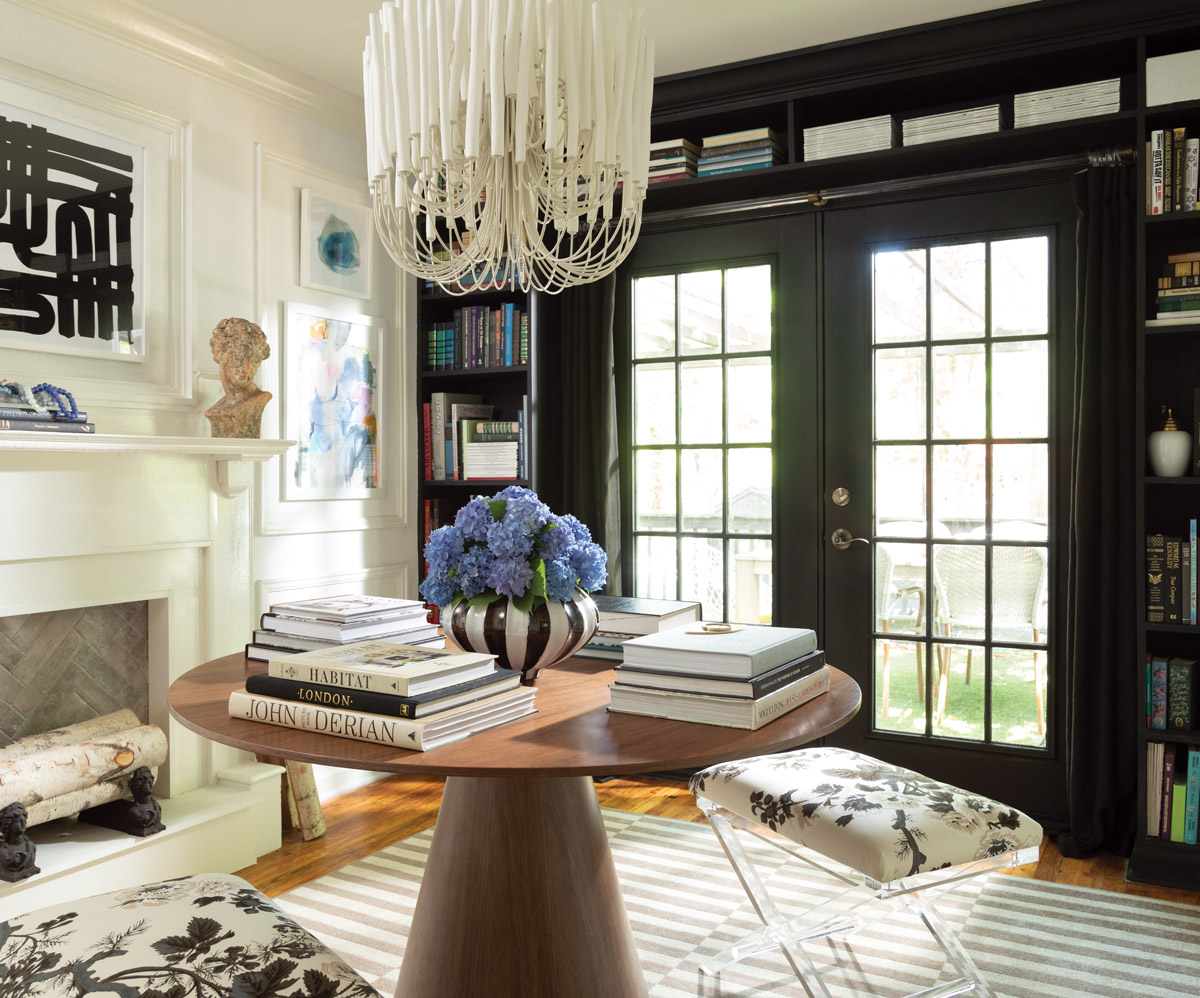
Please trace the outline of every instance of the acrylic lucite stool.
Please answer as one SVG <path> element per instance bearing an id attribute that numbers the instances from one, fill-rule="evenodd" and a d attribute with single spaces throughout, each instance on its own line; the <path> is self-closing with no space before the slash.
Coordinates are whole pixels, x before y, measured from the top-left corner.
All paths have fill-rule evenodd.
<path id="1" fill-rule="evenodd" d="M 803 944 L 832 936 L 851 936 L 906 908 L 926 926 L 960 976 L 911 994 L 908 998 L 944 998 L 964 994 L 994 998 L 980 971 L 934 905 L 936 898 L 971 878 L 1036 861 L 1043 833 L 1040 825 L 1017 809 L 865 755 L 837 748 L 812 748 L 724 763 L 698 771 L 690 785 L 763 926 L 700 964 L 701 975 L 714 976 L 733 964 L 769 950 L 780 950 L 812 998 L 832 998 Z M 742 828 L 839 883 L 841 892 L 791 918 L 777 909 L 736 831 Z"/>

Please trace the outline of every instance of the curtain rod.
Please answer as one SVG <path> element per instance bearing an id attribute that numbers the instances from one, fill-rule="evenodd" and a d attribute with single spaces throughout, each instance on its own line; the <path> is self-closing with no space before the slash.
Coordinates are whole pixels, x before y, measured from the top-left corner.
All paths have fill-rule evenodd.
<path id="1" fill-rule="evenodd" d="M 1136 161 L 1132 147 L 1106 149 L 1043 159 L 921 176 L 888 180 L 774 197 L 741 200 L 674 210 L 647 212 L 644 217 L 644 225 L 676 221 L 695 220 L 725 215 L 812 207 L 819 208 L 834 200 L 874 196 L 1022 174 L 1057 172 L 1094 166 L 1113 166 Z"/>

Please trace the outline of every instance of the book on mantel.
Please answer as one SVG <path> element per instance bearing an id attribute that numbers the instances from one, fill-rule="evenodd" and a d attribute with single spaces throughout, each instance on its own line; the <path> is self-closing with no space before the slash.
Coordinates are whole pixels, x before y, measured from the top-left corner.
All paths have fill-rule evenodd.
<path id="1" fill-rule="evenodd" d="M 751 625 L 726 632 L 702 632 L 703 622 L 646 635 L 624 642 L 622 647 L 624 664 L 661 672 L 682 673 L 740 679 L 751 679 L 783 664 L 817 650 L 816 634 L 812 629 Z"/>

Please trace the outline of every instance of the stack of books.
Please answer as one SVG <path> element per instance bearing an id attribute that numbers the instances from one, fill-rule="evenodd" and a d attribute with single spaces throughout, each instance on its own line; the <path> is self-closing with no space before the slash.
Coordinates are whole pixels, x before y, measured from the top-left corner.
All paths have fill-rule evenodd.
<path id="1" fill-rule="evenodd" d="M 700 154 L 697 173 L 701 177 L 720 175 L 770 167 L 783 161 L 783 150 L 777 135 L 770 127 L 763 127 L 736 132 L 706 137 L 702 140 L 703 148 Z"/>
<path id="2" fill-rule="evenodd" d="M 590 657 L 619 661 L 623 660 L 622 648 L 626 641 L 647 634 L 684 626 L 700 620 L 701 605 L 697 602 L 595 594 L 592 598 L 598 608 L 598 627 L 592 638 L 578 654 Z"/>
<path id="3" fill-rule="evenodd" d="M 362 641 L 336 649 L 315 651 L 271 660 L 267 672 L 248 676 L 245 688 L 231 693 L 228 708 L 230 716 L 419 751 L 429 750 L 534 713 L 535 688 L 520 686 L 520 672 L 495 667 L 493 655 L 457 652 L 378 641 Z"/>
<path id="4" fill-rule="evenodd" d="M 697 175 L 697 159 L 701 151 L 695 144 L 684 138 L 676 138 L 650 144 L 649 184 L 666 181 L 692 178 Z"/>
<path id="5" fill-rule="evenodd" d="M 1014 126 L 1019 128 L 1086 117 L 1120 112 L 1120 78 L 1109 79 L 1018 94 L 1014 95 Z"/>
<path id="6" fill-rule="evenodd" d="M 812 629 L 745 625 L 726 632 L 705 632 L 701 623 L 631 639 L 623 645 L 624 662 L 616 668 L 618 681 L 610 685 L 610 711 L 754 730 L 829 690 L 829 671 Z"/>
<path id="7" fill-rule="evenodd" d="M 903 145 L 908 146 L 1000 131 L 1002 125 L 1001 107 L 997 104 L 907 119 L 903 123 Z"/>
<path id="8" fill-rule="evenodd" d="M 894 148 L 900 136 L 898 122 L 892 114 L 808 128 L 803 129 L 803 159 L 808 161 Z"/>
<path id="9" fill-rule="evenodd" d="M 0 430 L 65 432 L 70 433 L 95 433 L 95 425 L 87 420 L 87 412 L 79 411 L 74 415 L 65 415 L 55 408 L 39 409 L 17 399 L 10 395 L 0 395 Z"/>
<path id="10" fill-rule="evenodd" d="M 289 655 L 335 648 L 370 638 L 412 645 L 436 645 L 444 640 L 439 634 L 437 625 L 429 623 L 425 606 L 422 601 L 362 595 L 345 595 L 274 604 L 260 619 L 260 628 L 253 631 L 253 641 L 245 646 L 245 657 L 250 660 L 270 661 Z"/>
<path id="11" fill-rule="evenodd" d="M 1155 298 L 1156 320 L 1193 322 L 1200 321 L 1200 251 L 1168 254 L 1163 276 L 1159 278 Z"/>

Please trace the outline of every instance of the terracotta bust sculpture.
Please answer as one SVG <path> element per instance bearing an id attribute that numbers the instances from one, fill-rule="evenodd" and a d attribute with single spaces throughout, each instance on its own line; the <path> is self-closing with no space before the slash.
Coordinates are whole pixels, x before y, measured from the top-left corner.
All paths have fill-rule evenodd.
<path id="1" fill-rule="evenodd" d="M 0 813 L 0 881 L 17 882 L 41 871 L 35 864 L 36 847 L 26 834 L 28 817 L 25 807 L 17 801 L 5 807 Z"/>
<path id="2" fill-rule="evenodd" d="M 204 413 L 210 421 L 212 437 L 258 438 L 260 434 L 262 411 L 273 395 L 258 388 L 254 380 L 259 364 L 271 355 L 265 334 L 257 324 L 241 318 L 227 318 L 217 324 L 210 339 L 211 354 L 219 367 L 219 376 L 225 395 Z"/>

